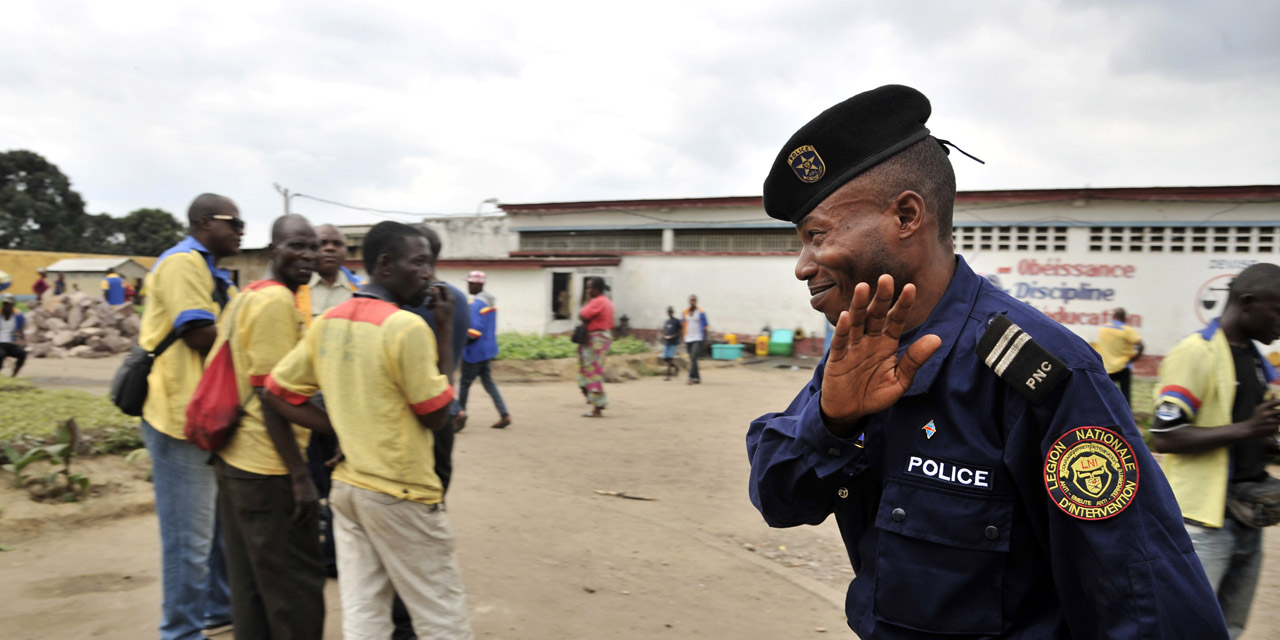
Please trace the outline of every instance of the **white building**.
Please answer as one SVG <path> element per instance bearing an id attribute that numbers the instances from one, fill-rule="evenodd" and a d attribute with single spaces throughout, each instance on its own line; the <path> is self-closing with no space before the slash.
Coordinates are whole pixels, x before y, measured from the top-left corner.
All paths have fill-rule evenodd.
<path id="1" fill-rule="evenodd" d="M 444 240 L 440 277 L 465 288 L 465 273 L 478 268 L 489 273 L 488 289 L 499 299 L 501 331 L 569 332 L 581 302 L 584 277 L 600 274 L 611 285 L 618 316 L 627 315 L 633 328 L 659 330 L 668 305 L 680 308 L 696 293 L 715 333 L 758 334 L 763 327 L 798 329 L 811 336 L 825 332 L 826 320 L 809 306 L 807 288 L 793 277 L 799 242 L 792 225 L 766 217 L 759 197 L 706 198 L 499 205 L 506 216 L 471 216 L 428 219 Z M 1125 307 L 1143 335 L 1149 355 L 1162 356 L 1182 337 L 1220 313 L 1228 281 L 1249 263 L 1280 260 L 1280 185 L 1265 186 L 987 191 L 958 193 L 954 220 L 956 249 L 978 273 L 993 276 L 1010 294 L 1042 310 L 1089 341 L 1117 306 Z M 358 245 L 359 228 L 346 229 Z"/>

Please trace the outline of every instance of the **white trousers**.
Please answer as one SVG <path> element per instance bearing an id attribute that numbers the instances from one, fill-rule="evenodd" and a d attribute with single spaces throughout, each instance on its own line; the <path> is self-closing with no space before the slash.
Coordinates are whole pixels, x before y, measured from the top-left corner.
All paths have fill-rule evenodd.
<path id="1" fill-rule="evenodd" d="M 334 529 L 343 620 L 343 633 L 346 640 L 387 640 L 394 630 L 391 615 L 393 595 L 398 594 L 412 617 L 414 631 L 421 640 L 471 640 L 473 636 L 465 599 L 465 591 L 454 553 L 454 540 L 446 514 L 441 505 L 428 505 L 354 487 L 334 480 L 329 500 L 334 514 Z"/>

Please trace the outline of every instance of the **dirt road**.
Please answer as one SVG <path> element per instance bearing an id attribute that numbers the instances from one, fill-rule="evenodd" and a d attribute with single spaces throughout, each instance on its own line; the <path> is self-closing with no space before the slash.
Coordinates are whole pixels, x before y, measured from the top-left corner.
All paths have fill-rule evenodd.
<path id="1" fill-rule="evenodd" d="M 497 415 L 478 384 L 472 390 L 470 426 L 457 438 L 455 477 L 448 503 L 477 637 L 533 640 L 691 638 L 767 639 L 817 637 L 851 638 L 842 614 L 843 590 L 852 575 L 833 523 L 782 531 L 767 528 L 747 500 L 744 434 L 747 422 L 764 411 L 784 407 L 810 373 L 752 367 L 709 369 L 698 387 L 651 378 L 608 386 L 612 403 L 603 420 L 579 418 L 585 406 L 572 383 L 501 384 L 516 423 L 504 431 L 487 428 Z M 25 539 L 0 557 L 0 635 L 14 640 L 57 638 L 153 638 L 158 611 L 158 537 L 153 515 L 120 518 Z M 1280 575 L 1276 535 L 1267 542 L 1272 557 L 1255 605 L 1249 640 L 1274 638 L 1280 622 Z M 336 585 L 330 581 L 326 638 L 341 638 Z M 654 499 L 645 501 L 601 495 L 596 490 L 622 492 Z"/>

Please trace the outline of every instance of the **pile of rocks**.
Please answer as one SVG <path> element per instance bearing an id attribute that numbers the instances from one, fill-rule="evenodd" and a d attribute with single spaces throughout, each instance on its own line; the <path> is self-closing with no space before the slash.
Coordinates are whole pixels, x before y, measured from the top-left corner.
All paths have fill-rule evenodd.
<path id="1" fill-rule="evenodd" d="M 63 296 L 48 296 L 28 314 L 25 334 L 29 356 L 39 358 L 64 358 L 68 357 L 97 358 L 127 351 L 136 344 L 140 328 L 140 320 L 131 303 L 114 306 L 101 299 L 77 291 Z"/>

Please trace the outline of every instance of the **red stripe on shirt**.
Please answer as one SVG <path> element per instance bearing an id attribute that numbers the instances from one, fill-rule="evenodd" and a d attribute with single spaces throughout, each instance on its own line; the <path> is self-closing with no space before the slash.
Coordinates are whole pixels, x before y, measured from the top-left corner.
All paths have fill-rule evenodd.
<path id="1" fill-rule="evenodd" d="M 264 386 L 269 375 L 270 374 L 262 374 L 260 375 L 250 375 L 249 379 L 251 386 L 256 387 L 260 387 Z"/>
<path id="2" fill-rule="evenodd" d="M 1184 387 L 1177 385 L 1167 385 L 1162 387 L 1156 397 L 1158 397 L 1168 391 L 1174 392 L 1184 396 L 1191 402 L 1193 411 L 1198 412 L 1201 404 L 1201 400 Z"/>
<path id="3" fill-rule="evenodd" d="M 265 279 L 256 281 L 246 286 L 243 291 L 256 291 L 271 287 L 272 286 L 286 286 L 282 283 L 271 279 Z"/>
<path id="4" fill-rule="evenodd" d="M 356 322 L 364 322 L 379 326 L 391 315 L 398 311 L 399 307 L 391 303 L 376 299 L 368 298 L 353 298 L 325 312 L 322 318 L 327 319 L 341 319 Z"/>
<path id="5" fill-rule="evenodd" d="M 284 388 L 276 381 L 272 375 L 268 374 L 265 383 L 266 389 L 272 394 L 293 405 L 300 405 L 306 402 L 309 398 L 309 396 L 294 392 Z"/>
<path id="6" fill-rule="evenodd" d="M 448 405 L 452 400 L 454 396 L 454 390 L 450 385 L 445 391 L 433 398 L 412 405 L 413 412 L 418 415 L 426 415 Z"/>

